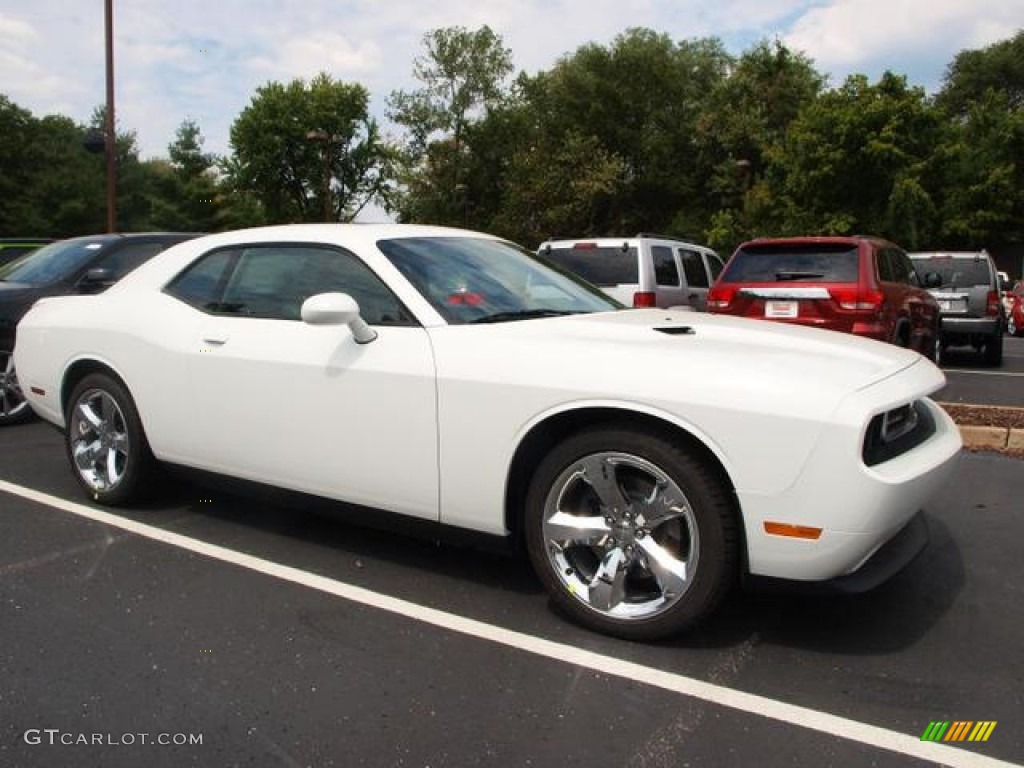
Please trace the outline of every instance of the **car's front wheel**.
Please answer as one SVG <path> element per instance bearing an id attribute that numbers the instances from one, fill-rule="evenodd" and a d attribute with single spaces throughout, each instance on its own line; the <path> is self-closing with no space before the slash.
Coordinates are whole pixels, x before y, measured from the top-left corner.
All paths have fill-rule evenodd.
<path id="1" fill-rule="evenodd" d="M 128 504 L 144 496 L 151 481 L 154 461 L 134 402 L 122 383 L 109 375 L 97 373 L 88 375 L 75 385 L 69 398 L 65 417 L 67 454 L 77 480 L 95 501 L 108 505 Z"/>
<path id="2" fill-rule="evenodd" d="M 13 354 L 9 351 L 0 350 L 0 427 L 22 423 L 31 419 L 34 415 L 21 389 L 15 368 Z"/>
<path id="3" fill-rule="evenodd" d="M 552 450 L 537 469 L 526 497 L 525 540 L 534 567 L 558 608 L 581 624 L 606 633 L 632 639 L 653 639 L 678 633 L 696 624 L 717 605 L 734 582 L 738 569 L 737 517 L 731 489 L 703 458 L 666 439 L 623 427 L 595 429 L 575 434 Z"/>

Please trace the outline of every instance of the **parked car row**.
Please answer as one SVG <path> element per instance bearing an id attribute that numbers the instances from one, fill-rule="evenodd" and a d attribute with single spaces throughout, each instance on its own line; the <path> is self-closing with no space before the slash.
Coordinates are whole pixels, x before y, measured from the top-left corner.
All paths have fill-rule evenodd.
<path id="1" fill-rule="evenodd" d="M 989 365 L 1001 364 L 1004 332 L 1020 332 L 1020 308 L 1014 316 L 1010 299 L 1000 299 L 1006 287 L 987 252 L 909 253 L 882 238 L 864 236 L 765 238 L 742 243 L 725 265 L 713 250 L 684 240 L 641 234 L 631 238 L 595 238 L 548 240 L 537 249 L 540 256 L 592 283 L 625 305 L 636 307 L 677 307 L 807 326 L 849 333 L 910 348 L 938 363 L 949 346 L 969 346 L 981 354 Z"/>

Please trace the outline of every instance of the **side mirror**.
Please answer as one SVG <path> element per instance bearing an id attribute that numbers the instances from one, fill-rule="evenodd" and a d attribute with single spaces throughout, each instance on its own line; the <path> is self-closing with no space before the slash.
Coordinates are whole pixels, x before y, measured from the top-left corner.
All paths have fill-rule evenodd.
<path id="1" fill-rule="evenodd" d="M 309 297 L 303 302 L 300 312 L 301 319 L 306 323 L 312 325 L 348 325 L 356 342 L 362 345 L 371 342 L 379 335 L 361 317 L 358 304 L 350 295 L 343 293 L 323 293 Z"/>
<path id="2" fill-rule="evenodd" d="M 924 278 L 924 286 L 927 288 L 937 288 L 942 286 L 942 279 L 940 274 L 936 272 L 927 272 Z"/>
<path id="3" fill-rule="evenodd" d="M 77 287 L 79 292 L 88 294 L 93 293 L 97 293 L 113 285 L 116 281 L 116 277 L 112 269 L 107 268 L 100 267 L 89 269 L 80 280 Z"/>

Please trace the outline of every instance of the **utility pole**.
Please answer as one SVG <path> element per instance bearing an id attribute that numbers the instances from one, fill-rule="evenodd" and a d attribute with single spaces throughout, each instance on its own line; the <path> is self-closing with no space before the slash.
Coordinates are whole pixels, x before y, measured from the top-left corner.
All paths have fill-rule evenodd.
<path id="1" fill-rule="evenodd" d="M 105 0 L 105 35 L 106 57 L 106 103 L 105 128 L 106 174 L 107 232 L 115 232 L 117 227 L 116 204 L 116 162 L 114 82 L 113 41 L 113 0 Z"/>

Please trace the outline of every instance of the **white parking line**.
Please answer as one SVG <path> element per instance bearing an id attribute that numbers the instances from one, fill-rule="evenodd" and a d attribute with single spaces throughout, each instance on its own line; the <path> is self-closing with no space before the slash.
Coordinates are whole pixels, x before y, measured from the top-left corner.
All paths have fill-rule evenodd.
<path id="1" fill-rule="evenodd" d="M 233 565 L 454 632 L 488 641 L 521 651 L 699 699 L 748 714 L 760 716 L 885 750 L 957 768 L 1023 768 L 1018 765 L 943 744 L 922 741 L 917 737 L 761 696 L 744 692 L 529 635 L 424 606 L 226 548 L 108 513 L 6 481 L 0 480 L 0 491 Z"/>

